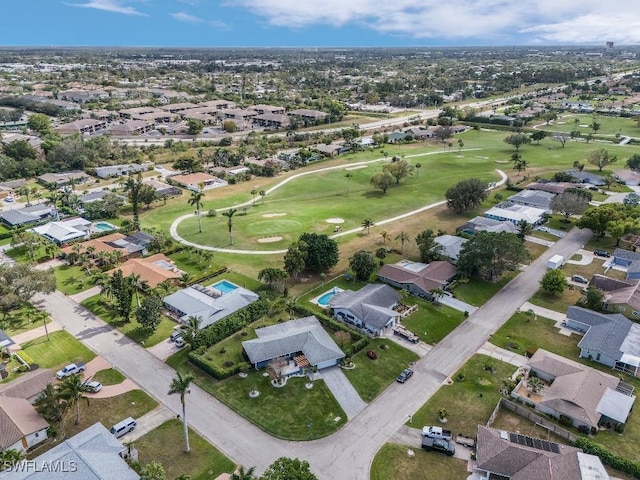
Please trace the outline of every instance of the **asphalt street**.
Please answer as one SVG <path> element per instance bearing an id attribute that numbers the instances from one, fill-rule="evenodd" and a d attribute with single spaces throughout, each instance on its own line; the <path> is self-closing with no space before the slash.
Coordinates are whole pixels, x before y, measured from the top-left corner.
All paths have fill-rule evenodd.
<path id="1" fill-rule="evenodd" d="M 370 464 L 379 448 L 391 439 L 409 418 L 417 410 L 436 392 L 443 382 L 471 357 L 500 326 L 537 290 L 539 281 L 546 269 L 547 260 L 556 253 L 568 258 L 585 244 L 591 235 L 591 231 L 574 229 L 559 240 L 506 286 L 414 365 L 415 375 L 405 384 L 393 384 L 336 434 L 323 439 L 307 442 L 289 442 L 272 438 L 196 386 L 192 388 L 187 400 L 188 420 L 192 427 L 234 461 L 247 466 L 255 466 L 260 473 L 279 456 L 295 457 L 308 460 L 319 479 L 360 480 L 369 478 Z M 169 384 L 175 372 L 157 358 L 60 292 L 38 296 L 35 302 L 49 311 L 57 322 L 124 373 L 160 402 L 176 414 L 180 412 L 179 398 L 167 394 Z M 420 440 L 416 433 L 416 448 Z"/>

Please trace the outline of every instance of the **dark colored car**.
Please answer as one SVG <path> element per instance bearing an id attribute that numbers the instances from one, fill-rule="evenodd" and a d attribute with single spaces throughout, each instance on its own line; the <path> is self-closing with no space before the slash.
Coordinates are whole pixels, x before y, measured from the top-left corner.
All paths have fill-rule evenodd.
<path id="1" fill-rule="evenodd" d="M 612 255 L 608 252 L 603 250 L 596 249 L 598 250 L 594 250 L 594 255 L 602 257 L 604 257 L 608 258 Z"/>
<path id="2" fill-rule="evenodd" d="M 572 281 L 583 284 L 587 284 L 590 282 L 586 278 L 580 275 L 573 275 L 571 278 Z"/>
<path id="3" fill-rule="evenodd" d="M 413 370 L 406 368 L 408 369 L 403 370 L 400 375 L 396 378 L 397 382 L 401 383 L 405 383 L 405 381 L 409 379 L 413 374 Z"/>

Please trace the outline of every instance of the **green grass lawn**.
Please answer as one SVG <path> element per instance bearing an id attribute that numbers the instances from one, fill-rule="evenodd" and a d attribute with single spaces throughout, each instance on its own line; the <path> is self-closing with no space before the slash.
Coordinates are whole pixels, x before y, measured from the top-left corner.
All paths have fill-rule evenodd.
<path id="1" fill-rule="evenodd" d="M 108 430 L 115 424 L 128 417 L 138 418 L 156 408 L 158 403 L 142 390 L 133 390 L 123 394 L 107 398 L 92 398 L 87 401 L 83 400 L 80 403 L 80 423 L 75 425 L 75 408 L 69 409 L 61 421 L 53 424 L 57 431 L 57 437 L 55 441 L 50 438 L 30 452 L 29 457 L 32 458 L 39 455 L 97 422 L 102 423 Z"/>
<path id="2" fill-rule="evenodd" d="M 581 289 L 577 287 L 572 288 L 567 288 L 562 294 L 556 295 L 551 295 L 546 293 L 540 289 L 529 299 L 529 302 L 535 305 L 549 309 L 561 313 L 566 313 L 568 307 L 575 305 L 578 300 L 582 297 Z M 585 277 L 588 279 L 591 277 Z"/>
<path id="3" fill-rule="evenodd" d="M 22 344 L 23 350 L 41 368 L 47 368 L 55 371 L 64 366 L 70 363 L 83 362 L 87 362 L 93 359 L 96 355 L 79 341 L 67 332 L 63 330 L 49 333 L 49 339 L 48 341 L 46 335 L 29 341 Z M 14 371 L 20 364 L 14 357 L 6 364 L 6 369 L 10 374 L 2 383 L 11 381 L 22 373 Z"/>
<path id="4" fill-rule="evenodd" d="M 418 355 L 388 339 L 372 339 L 368 347 L 356 354 L 351 358 L 356 367 L 352 370 L 344 370 L 345 374 L 360 396 L 366 402 L 370 402 L 392 383 L 401 371 L 419 359 Z M 377 359 L 373 360 L 367 357 L 366 352 L 372 349 L 377 355 Z M 381 349 L 382 346 L 388 346 L 388 349 Z"/>
<path id="5" fill-rule="evenodd" d="M 246 379 L 235 376 L 220 382 L 210 380 L 207 390 L 213 393 L 216 397 L 235 411 L 268 433 L 279 438 L 297 441 L 314 439 L 324 437 L 335 432 L 347 422 L 347 416 L 322 380 L 315 381 L 311 389 L 305 388 L 306 378 L 290 378 L 284 387 L 276 388 L 271 385 L 269 377 L 262 376 L 264 371 L 251 371 Z M 248 393 L 255 388 L 261 393 L 257 398 L 249 398 Z"/>
<path id="6" fill-rule="evenodd" d="M 88 289 L 95 285 L 94 279 L 89 275 L 85 269 L 75 266 L 64 264 L 54 269 L 54 273 L 56 278 L 56 283 L 57 289 L 68 295 L 72 295 Z"/>
<path id="7" fill-rule="evenodd" d="M 19 334 L 44 325 L 42 321 L 34 322 L 32 314 L 40 311 L 30 304 L 26 303 L 23 306 L 8 313 L 0 320 L 0 327 L 10 336 Z M 45 320 L 48 325 L 51 321 L 51 317 L 50 316 Z"/>
<path id="8" fill-rule="evenodd" d="M 27 248 L 23 246 L 17 246 L 6 251 L 5 254 L 19 263 L 28 263 L 33 261 L 31 257 Z M 39 262 L 47 260 L 50 258 L 46 254 L 44 246 L 40 246 L 34 250 L 34 256 L 35 262 Z"/>
<path id="9" fill-rule="evenodd" d="M 465 480 L 468 475 L 465 461 L 434 452 L 428 452 L 421 449 L 418 443 L 411 447 L 415 455 L 411 457 L 407 454 L 408 446 L 387 443 L 378 451 L 371 465 L 371 480 L 413 480 L 417 479 L 432 480 Z"/>
<path id="10" fill-rule="evenodd" d="M 176 322 L 164 316 L 155 331 L 142 328 L 136 321 L 134 314 L 129 322 L 123 321 L 109 305 L 107 301 L 102 298 L 101 293 L 83 300 L 80 304 L 86 308 L 106 322 L 119 330 L 133 340 L 147 347 L 155 345 L 168 338 L 176 324 Z"/>
<path id="11" fill-rule="evenodd" d="M 529 349 L 541 348 L 571 359 L 577 359 L 579 352 L 577 345 L 581 337 L 573 334 L 569 337 L 560 334 L 558 329 L 554 326 L 555 321 L 539 316 L 532 318 L 524 313 L 515 313 L 490 339 L 491 343 L 500 347 L 513 351 L 522 355 Z"/>
<path id="12" fill-rule="evenodd" d="M 447 426 L 454 434 L 462 434 L 475 437 L 477 424 L 486 424 L 500 397 L 500 390 L 503 384 L 502 380 L 512 375 L 515 371 L 516 367 L 484 355 L 476 354 L 452 377 L 454 384 L 442 386 L 413 416 L 412 423 L 408 426 L 419 428 L 423 425 L 439 425 L 438 412 L 441 408 L 446 408 L 448 421 Z"/>
<path id="13" fill-rule="evenodd" d="M 475 277 L 470 278 L 468 282 L 456 282 L 456 285 L 452 288 L 452 292 L 458 299 L 475 306 L 481 306 L 487 301 L 505 285 L 514 278 L 517 272 L 507 272 L 495 283 L 491 283 Z"/>
<path id="14" fill-rule="evenodd" d="M 418 309 L 402 320 L 402 324 L 411 331 L 420 337 L 420 339 L 430 344 L 436 344 L 444 338 L 463 321 L 465 317 L 463 312 L 458 311 L 444 305 L 438 305 L 412 296 L 404 299 L 403 302 L 409 305 L 417 305 Z"/>
<path id="15" fill-rule="evenodd" d="M 190 453 L 185 453 L 183 449 L 184 440 L 182 420 L 173 419 L 163 424 L 135 441 L 135 447 L 138 451 L 139 461 L 143 464 L 147 464 L 153 461 L 159 462 L 164 466 L 167 479 L 174 479 L 181 475 L 188 475 L 191 480 L 209 480 L 225 472 L 232 473 L 235 466 L 233 462 L 191 429 L 189 431 Z"/>
<path id="16" fill-rule="evenodd" d="M 640 134 L 640 130 L 633 118 L 627 118 L 599 115 L 595 115 L 596 121 L 600 124 L 600 128 L 595 135 L 602 136 L 611 136 L 613 141 L 617 132 L 622 135 L 637 136 Z M 589 114 L 576 114 L 566 114 L 549 125 L 540 128 L 548 131 L 568 133 L 576 129 L 580 131 L 583 137 L 593 132 L 590 126 L 593 122 L 594 116 Z"/>
<path id="17" fill-rule="evenodd" d="M 93 380 L 101 382 L 104 385 L 115 385 L 123 382 L 126 378 L 123 374 L 113 368 L 97 371 L 93 377 Z"/>
<path id="18" fill-rule="evenodd" d="M 264 370 L 258 371 L 252 370 L 247 378 L 233 377 L 219 382 L 188 362 L 188 352 L 186 348 L 170 356 L 166 362 L 172 368 L 191 372 L 195 377 L 195 383 L 206 391 L 220 400 L 241 415 L 268 433 L 280 438 L 292 440 L 305 440 L 323 437 L 335 432 L 346 423 L 346 416 L 337 402 L 326 386 L 323 381 L 316 381 L 312 389 L 308 390 L 303 386 L 307 380 L 302 378 L 291 378 L 283 388 L 275 388 L 270 385 L 269 378 L 263 376 Z M 248 392 L 254 388 L 261 392 L 260 396 L 254 399 L 248 398 Z M 307 426 L 310 421 L 312 423 L 311 432 Z M 335 421 L 335 417 L 340 417 L 339 421 Z"/>

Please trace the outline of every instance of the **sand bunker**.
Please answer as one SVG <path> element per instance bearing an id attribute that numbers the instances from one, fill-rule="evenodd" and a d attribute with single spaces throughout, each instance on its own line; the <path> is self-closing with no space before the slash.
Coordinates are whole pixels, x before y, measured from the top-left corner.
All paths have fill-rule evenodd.
<path id="1" fill-rule="evenodd" d="M 366 168 L 369 166 L 367 165 L 358 165 L 360 166 L 355 166 L 346 168 L 345 170 L 356 170 Z"/>
<path id="2" fill-rule="evenodd" d="M 334 224 L 340 224 L 344 223 L 344 219 L 336 217 L 337 218 L 330 218 L 326 220 L 327 223 Z"/>
<path id="3" fill-rule="evenodd" d="M 259 243 L 270 243 L 277 242 L 283 239 L 283 237 L 279 236 L 273 236 L 271 237 L 261 238 L 256 241 Z"/>
<path id="4" fill-rule="evenodd" d="M 263 214 L 262 217 L 266 218 L 270 218 L 286 216 L 288 214 L 286 213 L 266 213 L 268 214 Z"/>
<path id="5" fill-rule="evenodd" d="M 494 163 L 502 164 L 506 164 L 510 163 L 509 161 L 505 160 L 495 160 Z"/>

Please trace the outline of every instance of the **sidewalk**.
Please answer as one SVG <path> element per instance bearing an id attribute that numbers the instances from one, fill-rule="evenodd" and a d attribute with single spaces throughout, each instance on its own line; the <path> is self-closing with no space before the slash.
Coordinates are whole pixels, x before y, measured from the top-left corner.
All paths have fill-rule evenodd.
<path id="1" fill-rule="evenodd" d="M 29 341 L 46 335 L 44 324 L 39 326 L 25 332 L 11 336 L 12 340 L 18 345 L 20 345 Z M 50 333 L 63 329 L 61 325 L 54 320 L 52 320 L 47 324 L 46 329 Z"/>
<path id="2" fill-rule="evenodd" d="M 553 320 L 557 322 L 564 322 L 566 319 L 566 314 L 535 305 L 529 302 L 525 302 L 519 309 L 520 312 L 526 312 L 531 310 L 537 315 Z"/>
<path id="3" fill-rule="evenodd" d="M 485 344 L 479 349 L 477 353 L 487 355 L 502 361 L 508 363 L 517 367 L 521 367 L 526 365 L 528 360 L 525 356 L 518 354 L 494 345 L 489 342 L 485 342 Z"/>

